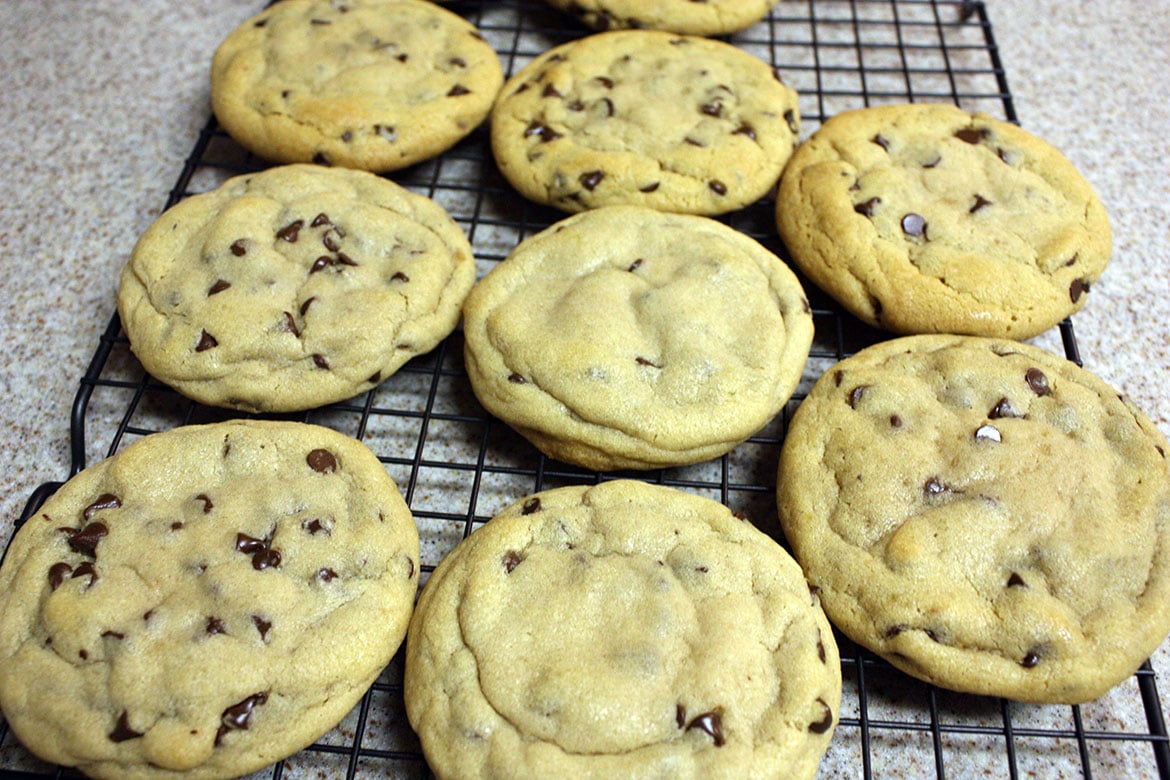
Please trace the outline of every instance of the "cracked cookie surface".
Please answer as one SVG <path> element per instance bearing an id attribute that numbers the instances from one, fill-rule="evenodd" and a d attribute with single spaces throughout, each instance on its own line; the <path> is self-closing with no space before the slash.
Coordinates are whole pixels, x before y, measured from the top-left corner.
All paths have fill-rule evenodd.
<path id="1" fill-rule="evenodd" d="M 643 205 L 666 211 L 712 215 L 739 209 L 762 198 L 775 183 L 791 154 L 799 129 L 798 97 L 765 62 L 725 42 L 646 30 L 605 32 L 567 43 L 540 55 L 506 83 L 491 113 L 492 150 L 502 173 L 526 198 L 571 212 L 617 204 Z"/>
<path id="2" fill-rule="evenodd" d="M 211 71 L 211 102 L 217 118 L 230 135 L 255 154 L 278 163 L 313 162 L 381 172 L 398 169 L 440 154 L 476 129 L 486 117 L 504 78 L 497 54 L 470 21 L 424 0 L 283 0 L 243 23 L 215 51 Z"/>
<path id="3" fill-rule="evenodd" d="M 289 165 L 231 179 L 213 191 L 187 198 L 162 214 L 139 239 L 122 274 L 117 306 L 134 354 L 153 376 L 204 404 L 254 411 L 303 410 L 348 398 L 379 384 L 413 356 L 429 351 L 453 330 L 476 273 L 470 245 L 460 228 L 438 204 L 368 172 L 308 165 Z"/>
<path id="4" fill-rule="evenodd" d="M 766 425 L 781 409 L 799 382 L 812 341 L 813 321 L 800 282 L 782 261 L 754 240 L 714 220 L 700 216 L 669 214 L 638 206 L 614 206 L 576 214 L 525 240 L 475 286 L 464 307 L 465 360 L 472 388 L 484 407 L 524 435 L 547 455 L 594 469 L 646 469 L 700 462 L 723 454 Z"/>
<path id="5" fill-rule="evenodd" d="M 785 533 L 833 623 L 845 633 L 910 674 L 946 688 L 1028 701 L 1074 703 L 1094 699 L 1135 671 L 1170 631 L 1170 470 L 1166 440 L 1144 414 L 1095 375 L 1043 350 L 1006 340 L 930 335 L 900 338 L 868 348 L 826 372 L 793 417 L 783 449 L 778 479 L 778 507 Z"/>
<path id="6" fill-rule="evenodd" d="M 1052 146 L 1012 124 L 938 103 L 884 106 L 845 112 L 830 119 L 797 149 L 783 175 L 776 204 L 777 225 L 797 267 L 862 321 L 898 333 L 951 333 L 1024 339 L 1040 334 L 1085 305 L 1090 287 L 1107 265 L 1113 245 L 1105 209 L 1085 178 Z"/>
<path id="7" fill-rule="evenodd" d="M 586 24 L 598 30 L 623 29 L 653 29 L 695 35 L 719 36 L 742 30 L 763 18 L 779 0 L 546 0 L 553 6 L 573 14 Z"/>
<path id="8" fill-rule="evenodd" d="M 378 459 L 360 442 L 329 429 L 292 422 L 238 421 L 180 428 L 148 436 L 71 479 L 19 528 L 0 572 L 0 706 L 18 738 L 38 756 L 98 778 L 231 778 L 267 765 L 311 743 L 345 716 L 388 662 L 403 639 L 417 590 L 419 541 L 411 513 Z"/>
<path id="9" fill-rule="evenodd" d="M 715 501 L 669 488 L 620 479 L 593 487 L 565 487 L 525 497 L 478 529 L 444 558 L 423 590 L 408 634 L 405 687 L 407 713 L 433 770 L 439 777 L 575 777 L 672 778 L 813 777 L 837 721 L 841 692 L 839 657 L 829 625 L 796 564 L 777 543 Z"/>

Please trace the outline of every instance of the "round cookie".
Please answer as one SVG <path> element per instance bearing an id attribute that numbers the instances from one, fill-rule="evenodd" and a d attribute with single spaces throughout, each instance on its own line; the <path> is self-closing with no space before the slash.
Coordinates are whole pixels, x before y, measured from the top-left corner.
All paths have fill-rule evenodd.
<path id="1" fill-rule="evenodd" d="M 444 152 L 484 122 L 504 75 L 497 54 L 468 20 L 423 0 L 282 0 L 240 25 L 217 48 L 211 66 L 211 102 L 218 121 L 231 136 L 255 154 L 278 163 L 314 162 L 380 172 L 401 168 Z"/>
<path id="2" fill-rule="evenodd" d="M 522 242 L 473 289 L 464 306 L 465 362 L 474 392 L 485 408 L 521 433 L 549 456 L 597 470 L 657 468 L 699 462 L 720 456 L 765 426 L 779 412 L 799 382 L 814 334 L 811 313 L 798 279 L 779 259 L 754 240 L 714 220 L 699 216 L 670 214 L 635 206 L 614 206 L 577 214 Z"/>
<path id="3" fill-rule="evenodd" d="M 653 29 L 685 34 L 717 36 L 729 34 L 746 28 L 765 17 L 778 0 L 706 0 L 700 3 L 693 0 L 547 0 L 552 6 L 576 15 L 584 23 L 598 30 L 621 29 Z"/>
<path id="4" fill-rule="evenodd" d="M 792 419 L 782 453 L 778 481 L 778 507 L 784 530 L 812 585 L 819 588 L 826 613 L 841 631 L 909 674 L 949 689 L 1034 702 L 1077 703 L 1094 699 L 1135 671 L 1170 631 L 1170 472 L 1166 439 L 1134 405 L 1088 371 L 1040 349 L 1010 341 L 947 335 L 922 335 L 877 344 L 838 364 L 820 379 Z"/>
<path id="5" fill-rule="evenodd" d="M 211 192 L 190 197 L 163 213 L 139 239 L 121 276 L 117 307 L 134 353 L 151 374 L 191 398 L 210 405 L 253 411 L 299 411 L 348 398 L 378 384 L 411 358 L 434 348 L 457 324 L 462 303 L 475 281 L 476 270 L 469 242 L 453 219 L 435 202 L 368 172 L 308 165 L 292 165 L 232 178 Z"/>
<path id="6" fill-rule="evenodd" d="M 238 421 L 176 429 L 146 437 L 71 479 L 17 532 L 0 572 L 0 707 L 20 742 L 46 761 L 78 768 L 93 777 L 126 780 L 184 777 L 192 780 L 233 777 L 264 767 L 313 742 L 346 716 L 390 659 L 404 637 L 418 583 L 419 539 L 410 511 L 377 458 L 362 443 L 329 429 L 290 422 Z"/>
<path id="7" fill-rule="evenodd" d="M 887 105 L 845 112 L 830 119 L 798 148 L 783 175 L 776 204 L 777 225 L 795 263 L 814 282 L 865 323 L 899 333 L 948 333 L 1026 339 L 1043 332 L 1083 306 L 1090 286 L 1104 270 L 1111 253 L 1111 233 L 1104 208 L 1088 183 L 1058 150 L 1016 126 L 946 104 Z"/>
<path id="8" fill-rule="evenodd" d="M 798 97 L 764 61 L 722 41 L 644 30 L 605 32 L 567 43 L 541 54 L 506 83 L 491 113 L 492 150 L 501 172 L 526 198 L 571 212 L 607 205 L 634 204 L 666 211 L 712 215 L 732 211 L 759 200 L 772 188 L 791 154 L 799 129 Z"/>
<path id="9" fill-rule="evenodd" d="M 672 489 L 633 481 L 612 481 L 595 486 L 557 488 L 522 499 L 477 530 L 444 558 L 424 588 L 408 633 L 405 673 L 405 709 L 437 777 L 813 778 L 837 721 L 842 674 L 833 634 L 798 566 L 777 543 L 715 501 Z"/>

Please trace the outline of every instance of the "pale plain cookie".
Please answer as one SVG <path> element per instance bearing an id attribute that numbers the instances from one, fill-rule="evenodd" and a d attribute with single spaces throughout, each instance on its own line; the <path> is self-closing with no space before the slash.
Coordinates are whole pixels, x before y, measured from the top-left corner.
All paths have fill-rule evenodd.
<path id="1" fill-rule="evenodd" d="M 1009 341 L 941 335 L 899 338 L 867 349 L 825 373 L 797 411 L 789 427 L 779 469 L 778 506 L 785 532 L 812 585 L 819 588 L 827 615 L 843 632 L 908 673 L 946 688 L 1028 701 L 1075 703 L 1094 699 L 1134 672 L 1170 631 L 1170 475 L 1165 438 L 1133 404 L 1091 373 L 1041 349 Z"/>
<path id="2" fill-rule="evenodd" d="M 715 215 L 757 202 L 775 184 L 800 132 L 797 94 L 763 61 L 729 44 L 704 38 L 638 30 L 603 33 L 566 43 L 540 55 L 506 83 L 491 113 L 492 153 L 504 175 L 526 198 L 572 212 L 608 205 L 636 204 L 666 211 Z"/>
<path id="3" fill-rule="evenodd" d="M 360 442 L 329 429 L 290 422 L 240 421 L 176 429 L 147 437 L 71 479 L 17 532 L 0 573 L 0 705 L 17 738 L 38 757 L 103 779 L 225 778 L 260 769 L 310 744 L 350 711 L 393 655 L 404 637 L 418 583 L 419 539 L 411 513 L 378 459 Z"/>
<path id="4" fill-rule="evenodd" d="M 841 693 L 839 656 L 829 624 L 796 563 L 777 543 L 715 501 L 669 488 L 617 480 L 596 486 L 553 489 L 521 500 L 477 530 L 443 559 L 423 590 L 408 633 L 405 675 L 405 708 L 431 768 L 441 778 L 503 777 L 516 778 L 812 778 L 836 725 Z"/>
<path id="5" fill-rule="evenodd" d="M 1047 143 L 1012 124 L 947 105 L 917 104 L 884 106 L 845 112 L 832 118 L 800 146 L 784 172 L 776 204 L 778 227 L 797 267 L 853 314 L 871 325 L 899 333 L 952 333 L 1025 339 L 1043 332 L 1080 308 L 1111 256 L 1111 233 L 1105 210 L 1089 184 L 1065 157 Z"/>
<path id="6" fill-rule="evenodd" d="M 217 47 L 211 66 L 211 102 L 218 121 L 231 136 L 258 156 L 280 163 L 313 162 L 381 172 L 402 168 L 445 151 L 478 127 L 487 116 L 503 80 L 502 66 L 492 47 L 468 20 L 425 0 L 282 0 L 239 26 Z"/>
<path id="7" fill-rule="evenodd" d="M 720 456 L 765 426 L 778 413 L 796 387 L 806 362 L 813 333 L 812 317 L 799 281 L 783 262 L 751 238 L 706 217 L 669 214 L 642 207 L 620 205 L 577 214 L 522 242 L 474 288 L 464 307 L 465 360 L 473 391 L 487 410 L 512 426 L 549 456 L 597 470 L 656 468 L 697 462 Z"/>
<path id="8" fill-rule="evenodd" d="M 286 411 L 306 409 L 349 398 L 380 383 L 412 357 L 431 350 L 456 327 L 464 298 L 474 284 L 476 272 L 470 244 L 458 225 L 437 203 L 368 172 L 294 164 L 231 179 L 213 191 L 185 199 L 161 215 L 139 239 L 122 274 L 117 305 L 133 351 L 149 373 L 193 399 L 212 405 L 252 411 Z"/>
<path id="9" fill-rule="evenodd" d="M 598 30 L 621 29 L 655 29 L 687 34 L 716 36 L 729 34 L 746 28 L 765 17 L 778 0 L 546 0 L 553 6 L 573 14 L 586 24 Z"/>

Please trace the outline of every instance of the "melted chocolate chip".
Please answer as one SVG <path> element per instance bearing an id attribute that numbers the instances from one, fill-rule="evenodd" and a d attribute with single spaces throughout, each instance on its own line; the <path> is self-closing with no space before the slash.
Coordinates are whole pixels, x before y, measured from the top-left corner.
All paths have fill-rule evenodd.
<path id="1" fill-rule="evenodd" d="M 279 550 L 266 548 L 253 555 L 252 560 L 253 568 L 259 571 L 269 568 L 278 568 L 281 562 L 281 555 Z"/>
<path id="2" fill-rule="evenodd" d="M 974 203 L 969 209 L 969 213 L 974 213 L 992 204 L 992 201 L 986 199 L 976 193 Z"/>
<path id="3" fill-rule="evenodd" d="M 447 96 L 450 97 L 455 97 L 470 94 L 471 90 L 460 84 L 456 84 L 448 91 Z"/>
<path id="4" fill-rule="evenodd" d="M 789 109 L 784 112 L 783 116 L 789 129 L 794 135 L 799 133 L 799 122 L 796 117 L 795 112 L 791 109 Z"/>
<path id="5" fill-rule="evenodd" d="M 1073 303 L 1078 302 L 1082 296 L 1090 290 L 1090 282 L 1083 279 L 1075 279 L 1070 285 L 1069 291 L 1070 299 Z"/>
<path id="6" fill-rule="evenodd" d="M 258 615 L 253 615 L 252 618 L 254 624 L 262 640 L 266 640 L 267 634 L 272 626 L 272 622 Z"/>
<path id="7" fill-rule="evenodd" d="M 333 231 L 328 231 L 322 237 L 322 243 L 329 252 L 336 252 L 340 249 L 340 245 L 334 235 Z"/>
<path id="8" fill-rule="evenodd" d="M 524 131 L 524 137 L 537 136 L 541 143 L 547 143 L 563 136 L 545 123 L 534 119 Z"/>
<path id="9" fill-rule="evenodd" d="M 879 197 L 875 197 L 854 206 L 854 210 L 855 212 L 864 216 L 872 218 L 875 212 L 876 206 L 881 203 L 881 199 Z"/>
<path id="10" fill-rule="evenodd" d="M 1027 587 L 1026 583 L 1018 573 L 1012 572 L 1009 577 L 1006 584 L 1007 587 Z"/>
<path id="11" fill-rule="evenodd" d="M 719 747 L 726 743 L 721 727 L 721 716 L 722 712 L 721 708 L 717 708 L 711 711 L 698 715 L 687 724 L 686 730 L 697 729 L 706 733 L 713 738 L 715 746 Z"/>
<path id="12" fill-rule="evenodd" d="M 214 505 L 211 499 L 205 494 L 198 494 L 194 500 L 197 501 L 202 502 L 203 506 L 202 510 L 204 514 L 208 514 L 213 509 Z"/>
<path id="13" fill-rule="evenodd" d="M 521 563 L 521 559 L 518 553 L 514 551 L 508 551 L 503 557 L 502 562 L 505 572 L 509 574 Z"/>
<path id="14" fill-rule="evenodd" d="M 301 525 L 302 529 L 312 535 L 319 533 L 323 533 L 328 536 L 331 535 L 329 529 L 322 524 L 320 519 L 315 518 L 311 520 L 304 520 Z"/>
<path id="15" fill-rule="evenodd" d="M 727 194 L 727 188 L 725 184 L 718 180 L 712 180 L 708 183 L 708 187 L 715 193 L 721 196 Z"/>
<path id="16" fill-rule="evenodd" d="M 267 700 L 267 693 L 261 692 L 248 697 L 224 710 L 221 716 L 221 725 L 218 729 L 215 744 L 220 744 L 224 735 L 230 730 L 245 730 L 249 728 L 251 716 L 255 707 L 265 704 Z"/>
<path id="17" fill-rule="evenodd" d="M 65 528 L 59 529 L 65 533 L 69 547 L 74 551 L 92 557 L 96 557 L 96 547 L 108 533 L 108 528 L 101 522 L 87 523 L 82 529 Z"/>
<path id="18" fill-rule="evenodd" d="M 1047 377 L 1040 369 L 1034 368 L 1029 368 L 1025 375 L 1025 379 L 1028 385 L 1037 396 L 1045 396 L 1049 394 L 1050 389 Z"/>
<path id="19" fill-rule="evenodd" d="M 227 632 L 226 626 L 222 620 L 216 617 L 209 617 L 205 626 L 205 631 L 207 635 L 226 634 Z"/>
<path id="20" fill-rule="evenodd" d="M 869 385 L 859 385 L 850 390 L 847 397 L 850 408 L 856 408 L 857 404 L 863 397 Z"/>
<path id="21" fill-rule="evenodd" d="M 143 736 L 143 732 L 137 731 L 130 727 L 128 717 L 128 712 L 123 710 L 117 721 L 113 730 L 108 734 L 108 738 L 113 742 L 118 743 Z"/>
<path id="22" fill-rule="evenodd" d="M 989 131 L 985 129 L 967 128 L 963 128 L 955 132 L 955 137 L 969 144 L 977 144 L 984 140 L 989 135 Z"/>
<path id="23" fill-rule="evenodd" d="M 926 237 L 927 227 L 927 223 L 923 217 L 915 213 L 908 213 L 901 219 L 901 226 L 904 233 L 910 236 L 919 237 Z"/>
<path id="24" fill-rule="evenodd" d="M 300 230 L 304 224 L 304 220 L 296 220 L 277 231 L 275 237 L 290 243 L 296 242 Z"/>
<path id="25" fill-rule="evenodd" d="M 246 246 L 243 239 L 239 239 L 230 244 L 230 251 L 237 257 L 246 255 Z"/>
<path id="26" fill-rule="evenodd" d="M 302 317 L 306 314 L 311 304 L 316 300 L 315 295 L 305 300 L 300 307 L 299 312 Z"/>
<path id="27" fill-rule="evenodd" d="M 252 564 L 254 569 L 259 570 L 278 567 L 281 561 L 281 556 L 278 550 L 271 548 L 271 538 L 259 539 L 242 533 L 237 533 L 236 550 L 252 556 Z"/>
<path id="28" fill-rule="evenodd" d="M 284 331 L 291 333 L 298 338 L 301 334 L 301 331 L 297 325 L 293 316 L 290 312 L 284 312 L 284 321 L 282 326 Z"/>
<path id="29" fill-rule="evenodd" d="M 320 473 L 332 473 L 337 467 L 337 462 L 335 456 L 330 451 L 318 448 L 309 452 L 305 460 L 313 470 Z"/>
<path id="30" fill-rule="evenodd" d="M 553 84 L 549 83 L 543 89 L 541 95 L 543 97 L 563 97 L 561 93 L 555 88 Z"/>
<path id="31" fill-rule="evenodd" d="M 205 329 L 201 331 L 200 339 L 195 348 L 195 352 L 202 352 L 218 346 L 218 342 L 216 338 L 210 334 Z"/>
<path id="32" fill-rule="evenodd" d="M 209 289 L 207 293 L 208 297 L 215 295 L 231 287 L 230 283 L 222 279 L 218 279 Z"/>
<path id="33" fill-rule="evenodd" d="M 85 576 L 89 576 L 89 581 L 86 586 L 91 586 L 99 577 L 96 568 L 92 562 L 84 562 L 73 569 L 70 579 L 74 579 Z"/>
<path id="34" fill-rule="evenodd" d="M 756 140 L 757 137 L 753 127 L 746 123 L 739 126 L 732 134 L 744 135 L 752 140 Z"/>
<path id="35" fill-rule="evenodd" d="M 541 510 L 542 506 L 540 497 L 531 497 L 525 501 L 522 507 L 522 515 L 529 515 Z"/>
<path id="36" fill-rule="evenodd" d="M 105 493 L 98 496 L 97 499 L 85 508 L 82 513 L 83 518 L 87 521 L 91 520 L 96 513 L 103 510 L 120 508 L 122 504 L 118 497 L 109 493 Z"/>
<path id="37" fill-rule="evenodd" d="M 605 175 L 604 171 L 598 170 L 595 170 L 583 173 L 579 176 L 579 181 L 584 188 L 590 191 L 594 190 L 598 184 L 602 181 Z"/>
<path id="38" fill-rule="evenodd" d="M 67 563 L 63 562 L 52 564 L 48 572 L 48 577 L 51 590 L 56 590 L 65 580 L 72 571 L 72 567 Z"/>
<path id="39" fill-rule="evenodd" d="M 830 707 L 824 700 L 818 697 L 817 702 L 823 706 L 824 713 L 822 718 L 809 724 L 808 729 L 811 733 L 821 734 L 825 733 L 833 726 L 833 715 Z"/>

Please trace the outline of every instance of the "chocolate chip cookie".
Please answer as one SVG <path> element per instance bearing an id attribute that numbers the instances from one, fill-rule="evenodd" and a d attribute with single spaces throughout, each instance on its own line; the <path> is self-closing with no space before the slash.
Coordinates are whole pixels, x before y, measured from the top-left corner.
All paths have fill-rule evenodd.
<path id="1" fill-rule="evenodd" d="M 307 409 L 348 398 L 380 383 L 412 357 L 430 350 L 455 328 L 462 303 L 476 278 L 470 243 L 454 220 L 436 203 L 368 172 L 301 164 L 233 178 L 211 192 L 190 197 L 163 213 L 138 241 L 121 278 L 117 305 L 134 353 L 151 374 L 191 398 L 210 405 L 253 411 L 285 411 Z"/>
<path id="2" fill-rule="evenodd" d="M 620 479 L 591 487 L 564 487 L 525 497 L 480 528 L 445 557 L 424 588 L 407 636 L 405 707 L 431 767 L 439 777 L 765 777 L 812 778 L 837 722 L 841 691 L 839 656 L 829 625 L 796 564 L 777 543 L 715 501 L 669 488 Z"/>
<path id="3" fill-rule="evenodd" d="M 553 6 L 573 14 L 586 24 L 598 30 L 623 29 L 650 29 L 697 35 L 719 36 L 729 34 L 746 28 L 765 17 L 778 0 L 546 0 Z"/>
<path id="4" fill-rule="evenodd" d="M 1170 472 L 1166 439 L 1131 402 L 1088 371 L 1036 347 L 1005 340 L 943 335 L 898 338 L 866 349 L 825 373 L 794 415 L 784 445 L 779 472 L 778 503 L 784 530 L 812 585 L 819 588 L 827 615 L 843 632 L 910 674 L 949 689 L 1029 701 L 1075 703 L 1094 699 L 1131 674 L 1170 632 Z"/>
<path id="5" fill-rule="evenodd" d="M 783 262 L 754 240 L 710 218 L 665 213 L 638 206 L 613 206 L 577 214 L 522 242 L 474 288 L 464 307 L 465 360 L 473 390 L 486 409 L 512 426 L 549 456 L 597 470 L 656 468 L 698 462 L 722 455 L 770 422 L 794 391 L 807 359 L 813 332 L 812 316 L 799 281 Z"/>
<path id="6" fill-rule="evenodd" d="M 486 118 L 503 80 L 503 70 L 493 49 L 468 20 L 425 0 L 282 0 L 240 25 L 217 48 L 211 66 L 211 101 L 217 120 L 232 137 L 257 155 L 279 163 L 314 162 L 380 172 L 398 169 L 441 153 L 472 132 Z"/>
<path id="7" fill-rule="evenodd" d="M 643 205 L 666 211 L 713 215 L 735 210 L 762 198 L 775 183 L 791 154 L 799 129 L 798 97 L 765 62 L 729 44 L 705 38 L 644 30 L 606 32 L 566 43 L 540 55 L 506 83 L 491 113 L 492 151 L 503 175 L 527 198 L 571 212 L 617 204 Z"/>
<path id="8" fill-rule="evenodd" d="M 1047 143 L 1012 124 L 944 105 L 917 104 L 884 106 L 845 112 L 830 119 L 798 149 L 785 171 L 776 204 L 778 227 L 796 265 L 853 314 L 871 325 L 899 333 L 951 333 L 1025 339 L 1043 332 L 1080 308 L 1111 256 L 1111 233 L 1105 210 L 1089 184 L 1065 157 Z"/>
<path id="9" fill-rule="evenodd" d="M 20 742 L 42 758 L 102 778 L 225 778 L 259 769 L 313 742 L 349 712 L 392 656 L 404 637 L 418 583 L 419 539 L 411 513 L 378 459 L 358 441 L 326 428 L 289 422 L 240 421 L 176 429 L 146 437 L 68 481 L 16 534 L 0 572 L 0 707 Z"/>

